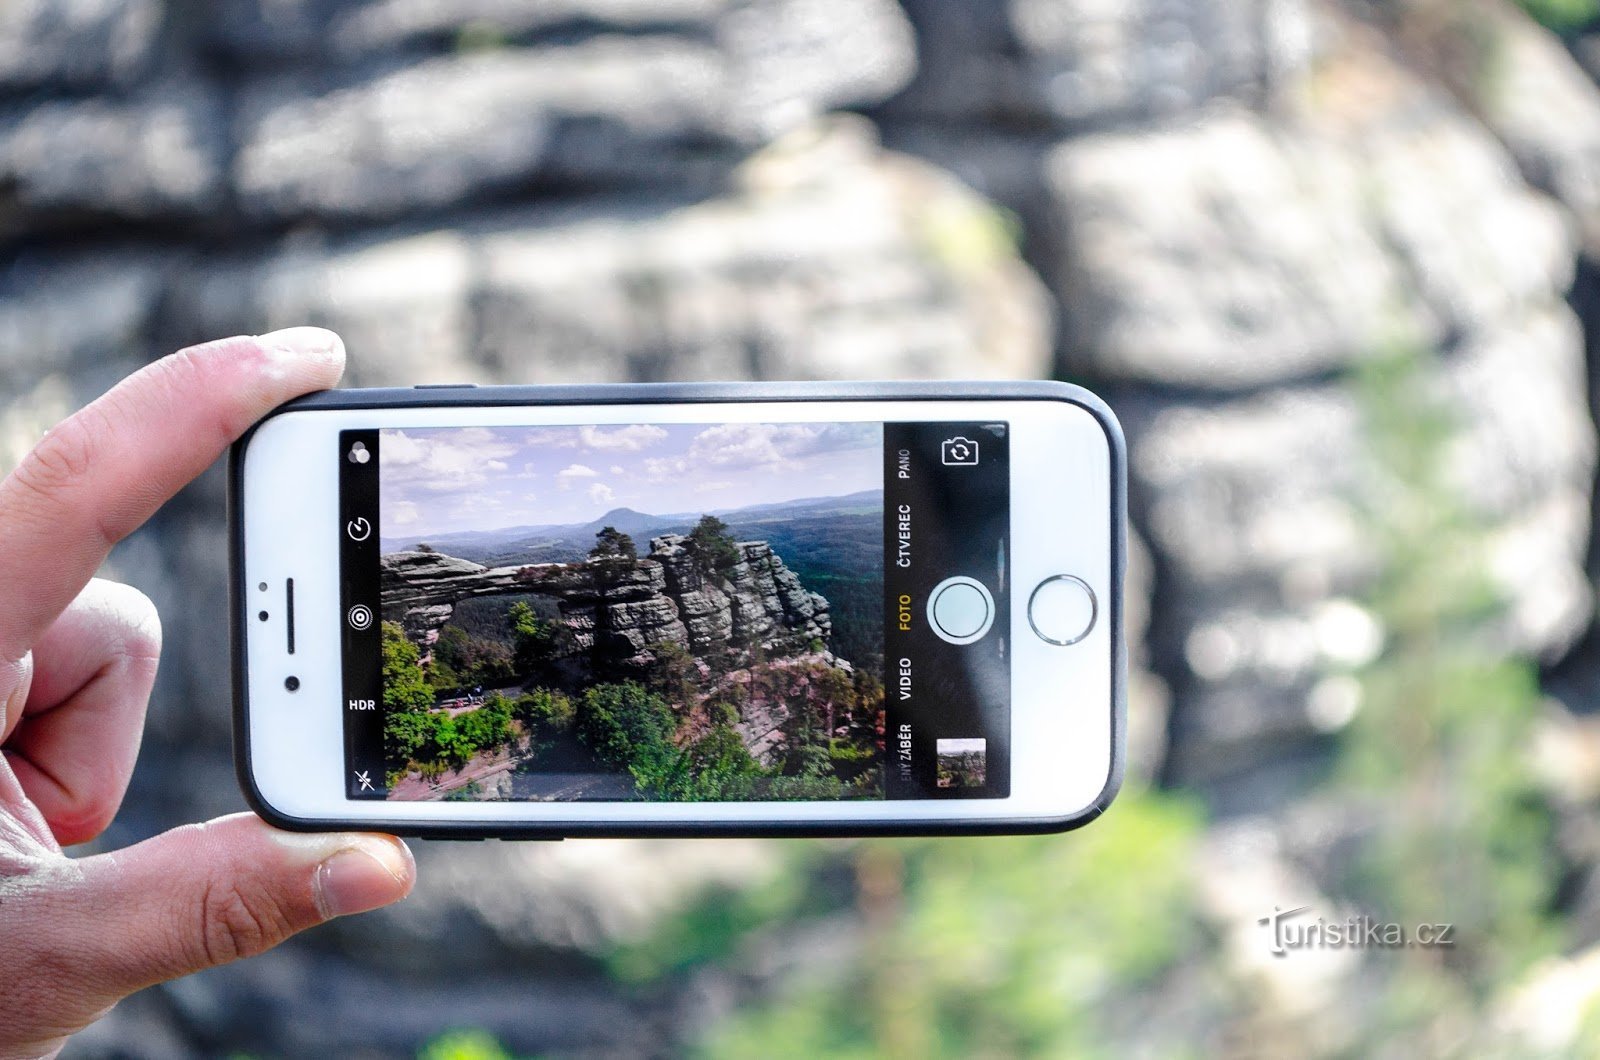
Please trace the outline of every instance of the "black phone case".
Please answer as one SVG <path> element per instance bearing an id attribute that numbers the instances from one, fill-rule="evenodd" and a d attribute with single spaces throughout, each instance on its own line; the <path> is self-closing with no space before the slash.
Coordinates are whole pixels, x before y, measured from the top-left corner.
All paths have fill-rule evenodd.
<path id="1" fill-rule="evenodd" d="M 1126 553 L 1126 445 L 1119 423 L 1109 407 L 1093 393 L 1075 385 L 1050 381 L 1010 382 L 888 382 L 656 383 L 579 386 L 477 386 L 470 384 L 323 391 L 285 403 L 262 420 L 294 411 L 388 408 L 838 401 L 886 401 L 1051 400 L 1072 403 L 1093 414 L 1106 434 L 1111 462 L 1112 586 L 1106 610 L 1112 637 L 1111 767 L 1106 784 L 1092 805 L 1080 813 L 1058 818 L 935 819 L 895 822 L 815 821 L 751 821 L 500 823 L 456 823 L 424 820 L 302 819 L 283 814 L 266 802 L 254 783 L 249 740 L 246 641 L 243 603 L 247 599 L 243 559 L 242 478 L 244 453 L 259 423 L 230 448 L 228 498 L 230 569 L 229 598 L 233 688 L 235 764 L 240 786 L 251 809 L 274 826 L 293 831 L 377 830 L 402 836 L 459 840 L 557 840 L 568 837 L 708 837 L 986 835 L 1056 833 L 1081 827 L 1104 813 L 1121 787 L 1125 765 L 1127 646 L 1122 624 Z"/>

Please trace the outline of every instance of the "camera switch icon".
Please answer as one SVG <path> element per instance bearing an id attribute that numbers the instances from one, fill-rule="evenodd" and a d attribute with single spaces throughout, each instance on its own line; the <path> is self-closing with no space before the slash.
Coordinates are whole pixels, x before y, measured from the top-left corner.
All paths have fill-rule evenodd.
<path id="1" fill-rule="evenodd" d="M 963 436 L 957 436 L 944 440 L 941 445 L 941 453 L 942 463 L 947 466 L 977 466 L 979 462 L 979 446 L 977 441 Z"/>

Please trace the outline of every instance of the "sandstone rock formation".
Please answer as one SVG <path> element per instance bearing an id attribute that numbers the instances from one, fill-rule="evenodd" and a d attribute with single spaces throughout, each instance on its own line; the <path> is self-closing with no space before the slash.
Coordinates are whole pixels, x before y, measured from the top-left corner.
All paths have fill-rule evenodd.
<path id="1" fill-rule="evenodd" d="M 1594 576 L 1592 374 L 1600 358 L 1600 31 L 1558 42 L 1502 0 L 871 0 L 463 0 L 9 0 L 0 14 L 0 460 L 13 460 L 52 422 L 152 356 L 190 341 L 311 321 L 342 330 L 355 384 L 746 378 L 1070 376 L 1104 391 L 1129 428 L 1140 594 L 1130 605 L 1137 776 L 1195 787 L 1218 813 L 1251 815 L 1216 840 L 1260 832 L 1278 860 L 1325 864 L 1328 827 L 1298 846 L 1286 813 L 1355 704 L 1338 672 L 1382 645 L 1383 630 L 1359 603 L 1382 557 L 1361 514 L 1384 497 L 1351 375 L 1402 343 L 1428 356 L 1423 384 L 1457 413 L 1451 479 L 1491 537 L 1491 580 L 1508 605 L 1485 650 L 1559 658 L 1588 620 Z M 280 952 L 131 998 L 79 1043 L 81 1055 L 412 1053 L 445 1013 L 498 1034 L 515 1053 L 685 1051 L 680 1030 L 730 1006 L 738 992 L 712 970 L 642 1001 L 589 967 L 616 940 L 639 937 L 706 885 L 758 879 L 771 861 L 759 845 L 591 844 L 419 850 L 424 884 L 400 909 L 337 923 Z M 166 651 L 139 769 L 108 846 L 241 807 L 228 750 L 225 540 L 220 476 L 211 474 L 114 555 L 112 570 L 152 595 L 166 618 Z M 743 591 L 676 583 L 669 545 L 632 600 L 590 598 L 632 653 L 658 635 L 714 644 L 735 629 L 819 629 L 826 618 L 752 555 Z M 415 568 L 419 628 L 433 628 L 451 576 L 490 584 L 505 574 L 438 567 L 432 591 Z M 1561 691 L 1579 708 L 1600 697 L 1600 639 L 1592 635 Z M 1197 1048 L 1171 1013 L 1192 1007 L 1148 1006 L 1152 1039 Z M 1246 914 L 1287 896 L 1275 881 L 1230 904 Z M 1211 986 L 1218 977 L 1190 968 L 1173 981 Z"/>
<path id="2" fill-rule="evenodd" d="M 818 640 L 826 643 L 832 632 L 828 601 L 818 593 L 805 590 L 799 579 L 765 541 L 738 542 L 739 560 L 715 577 L 707 577 L 695 564 L 682 535 L 664 535 L 652 539 L 649 557 L 662 565 L 668 595 L 676 601 L 687 630 L 689 649 L 698 655 L 718 651 L 728 644 L 756 644 L 768 651 L 788 653 Z"/>
<path id="3" fill-rule="evenodd" d="M 382 557 L 381 606 L 384 620 L 399 622 L 414 639 L 429 645 L 461 601 L 486 595 L 529 594 L 549 599 L 571 637 L 563 652 L 625 669 L 649 665 L 653 646 L 671 642 L 697 656 L 720 659 L 755 649 L 778 655 L 795 654 L 819 641 L 825 646 L 832 632 L 828 601 L 807 589 L 765 541 L 738 542 L 739 560 L 714 576 L 704 574 L 685 547 L 682 534 L 654 537 L 648 554 L 629 570 L 610 568 L 600 561 L 488 567 L 435 552 L 399 552 Z"/>
<path id="4" fill-rule="evenodd" d="M 894 0 L 478 0 L 446 5 L 400 0 L 13 0 L 0 5 L 0 455 L 7 468 L 49 425 L 158 354 L 194 341 L 311 321 L 340 329 L 351 351 L 349 385 L 679 379 L 1038 376 L 1049 371 L 1052 324 L 1048 298 L 994 207 L 937 166 L 882 148 L 872 123 L 838 108 L 873 106 L 912 76 L 917 42 Z M 647 931 L 711 883 L 757 880 L 773 862 L 772 848 L 730 841 L 696 848 L 640 843 L 417 849 L 426 882 L 402 909 L 333 926 L 259 960 L 149 991 L 123 1005 L 79 1044 L 84 1055 L 209 1055 L 223 1046 L 270 1054 L 413 1053 L 451 1004 L 458 1018 L 496 1032 L 519 1054 L 573 1049 L 636 1053 L 671 1049 L 658 1008 L 618 998 L 590 956 Z M 109 571 L 145 589 L 165 615 L 165 656 L 131 793 L 105 842 L 111 846 L 244 807 L 232 771 L 227 703 L 226 558 L 222 477 L 214 471 L 117 552 Z M 754 617 L 781 588 L 753 588 L 736 606 Z M 424 991 L 402 989 L 398 968 L 437 980 Z M 387 1000 L 351 1007 L 350 990 Z"/>
<path id="5" fill-rule="evenodd" d="M 339 328 L 351 352 L 348 385 L 681 379 L 1038 376 L 1049 372 L 1053 326 L 1047 292 L 1021 260 L 1001 214 L 940 167 L 882 148 L 872 122 L 838 109 L 878 104 L 912 77 L 917 42 L 894 0 L 479 0 L 443 5 L 402 0 L 18 0 L 0 5 L 0 460 L 8 468 L 48 426 L 154 356 L 194 341 L 306 322 Z M 661 1049 L 661 1030 L 595 974 L 574 979 L 571 966 L 692 901 L 704 881 L 758 878 L 771 849 L 730 843 L 698 848 L 592 843 L 535 851 L 491 844 L 477 851 L 418 849 L 427 883 L 405 909 L 331 927 L 309 942 L 127 1002 L 81 1044 L 86 1056 L 139 1049 L 172 1056 L 213 1052 L 220 1041 L 265 1053 L 413 1052 L 445 1001 L 400 992 L 396 967 L 461 975 L 460 1013 L 524 1052 Z M 115 845 L 242 807 L 231 764 L 227 702 L 226 563 L 222 477 L 214 471 L 117 552 L 110 571 L 147 591 L 166 616 L 164 661 L 131 794 L 105 842 Z M 727 614 L 827 631 L 806 600 L 760 581 L 755 556 L 750 590 L 727 600 Z M 351 1018 L 276 1020 L 349 988 L 395 998 Z M 516 1030 L 494 1012 L 541 1013 Z M 717 625 L 721 603 L 695 621 Z"/>
<path id="6" fill-rule="evenodd" d="M 1568 219 L 1524 180 L 1531 148 L 1475 121 L 1471 110 L 1394 59 L 1364 5 L 1277 3 L 1253 5 L 1113 5 L 1099 22 L 1021 0 L 980 17 L 962 5 L 922 0 L 907 6 L 923 35 L 977 64 L 957 31 L 978 18 L 988 88 L 966 97 L 926 72 L 881 110 L 887 141 L 948 165 L 1026 219 L 1029 254 L 1063 309 L 1060 370 L 1107 393 L 1129 432 L 1134 519 L 1158 566 L 1149 638 L 1154 666 L 1173 690 L 1166 778 L 1201 786 L 1222 804 L 1299 770 L 1282 766 L 1326 735 L 1312 694 L 1338 665 L 1319 646 L 1319 617 L 1361 595 L 1381 560 L 1363 510 L 1384 487 L 1365 440 L 1364 409 L 1352 379 L 1362 364 L 1407 350 L 1429 358 L 1423 386 L 1456 415 L 1452 485 L 1494 532 L 1492 579 L 1511 607 L 1493 642 L 1552 661 L 1568 651 L 1588 624 L 1593 593 L 1585 568 L 1596 434 L 1585 398 L 1583 332 L 1564 299 L 1578 251 Z M 1005 128 L 985 116 L 996 110 L 1023 120 Z M 1520 13 L 1499 11 L 1499 19 L 1527 29 Z"/>

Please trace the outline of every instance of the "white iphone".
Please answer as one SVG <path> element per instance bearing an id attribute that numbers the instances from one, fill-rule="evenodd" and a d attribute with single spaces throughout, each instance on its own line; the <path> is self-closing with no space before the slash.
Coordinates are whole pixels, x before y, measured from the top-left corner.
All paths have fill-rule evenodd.
<path id="1" fill-rule="evenodd" d="M 230 480 L 236 752 L 241 783 L 254 809 L 276 825 L 301 830 L 358 828 L 441 838 L 556 838 L 581 835 L 890 834 L 1056 832 L 1090 821 L 1107 807 L 1121 781 L 1126 663 L 1121 626 L 1126 462 L 1117 420 L 1093 394 L 1061 383 L 640 385 L 595 387 L 432 387 L 324 392 L 282 406 L 234 447 Z"/>

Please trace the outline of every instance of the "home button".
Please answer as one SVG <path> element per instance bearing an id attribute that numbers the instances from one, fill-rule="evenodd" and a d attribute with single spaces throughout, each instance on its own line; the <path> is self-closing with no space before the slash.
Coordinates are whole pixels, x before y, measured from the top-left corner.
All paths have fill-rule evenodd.
<path id="1" fill-rule="evenodd" d="M 1092 590 L 1083 580 L 1072 575 L 1063 574 L 1046 579 L 1035 588 L 1029 600 L 1028 616 L 1035 633 L 1042 639 L 1052 644 L 1066 646 L 1082 641 L 1092 630 L 1098 616 L 1098 602 Z"/>

